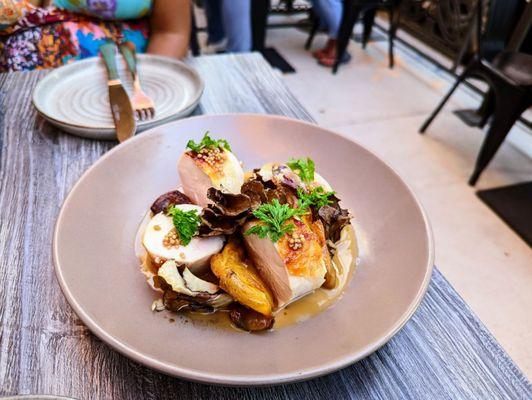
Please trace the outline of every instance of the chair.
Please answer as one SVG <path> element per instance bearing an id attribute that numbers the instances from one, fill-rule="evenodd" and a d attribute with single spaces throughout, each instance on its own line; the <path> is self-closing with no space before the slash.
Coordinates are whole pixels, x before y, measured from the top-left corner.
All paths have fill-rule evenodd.
<path id="1" fill-rule="evenodd" d="M 344 4 L 341 23 L 337 39 L 337 52 L 338 56 L 333 68 L 333 73 L 337 72 L 342 58 L 348 46 L 353 30 L 355 24 L 362 12 L 363 14 L 363 23 L 362 48 L 365 49 L 371 35 L 372 30 L 376 13 L 378 9 L 383 9 L 389 14 L 390 28 L 388 32 L 389 50 L 389 67 L 393 68 L 394 64 L 393 43 L 399 20 L 398 8 L 399 0 L 344 0 Z M 314 22 L 305 46 L 307 50 L 311 47 L 315 35 L 319 28 L 319 20 L 317 16 L 313 15 Z"/>
<path id="2" fill-rule="evenodd" d="M 198 37 L 198 29 L 196 20 L 194 12 L 194 7 L 192 7 L 191 18 L 191 23 L 190 42 L 189 46 L 192 54 L 195 57 L 199 56 L 201 52 Z"/>
<path id="3" fill-rule="evenodd" d="M 483 38 L 481 34 L 483 1 L 478 0 L 476 14 L 476 34 L 474 40 L 474 55 L 449 91 L 421 127 L 419 132 L 423 134 L 459 85 L 466 79 L 471 78 L 484 80 L 490 88 L 481 109 L 481 116 L 476 126 L 482 127 L 491 117 L 491 123 L 481 148 L 472 174 L 468 182 L 471 187 L 475 185 L 480 175 L 489 163 L 502 143 L 515 122 L 526 109 L 532 105 L 532 55 L 513 51 L 499 51 L 490 62 L 486 57 L 486 46 L 481 45 Z M 527 18 L 525 30 L 529 30 L 531 21 L 529 4 L 522 18 Z M 497 1 L 492 1 L 492 6 Z"/>

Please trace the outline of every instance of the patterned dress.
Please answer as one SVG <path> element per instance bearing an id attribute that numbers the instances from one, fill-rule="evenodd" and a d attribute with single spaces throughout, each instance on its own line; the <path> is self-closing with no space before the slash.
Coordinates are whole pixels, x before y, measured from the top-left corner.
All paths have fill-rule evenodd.
<path id="1" fill-rule="evenodd" d="M 75 60 L 98 55 L 100 45 L 109 40 L 117 41 L 128 40 L 134 42 L 138 52 L 145 52 L 149 35 L 147 18 L 152 6 L 152 0 L 55 0 L 54 5 L 47 8 L 35 7 L 27 0 L 0 0 L 0 72 L 49 68 L 54 68 Z"/>

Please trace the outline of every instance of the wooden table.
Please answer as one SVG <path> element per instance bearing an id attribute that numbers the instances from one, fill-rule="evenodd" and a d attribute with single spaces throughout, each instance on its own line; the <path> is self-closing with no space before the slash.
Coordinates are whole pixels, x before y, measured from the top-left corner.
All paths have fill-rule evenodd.
<path id="1" fill-rule="evenodd" d="M 0 395 L 37 393 L 63 395 L 84 399 L 243 398 L 247 399 L 284 398 L 335 399 L 350 398 L 399 399 L 415 398 L 432 399 L 532 399 L 532 386 L 482 324 L 436 268 L 427 295 L 415 315 L 391 341 L 370 357 L 334 374 L 302 383 L 266 388 L 227 388 L 196 384 L 160 374 L 125 358 L 94 337 L 70 309 L 55 279 L 51 256 L 51 235 L 61 202 L 82 172 L 116 143 L 85 140 L 65 134 L 40 119 L 31 104 L 31 93 L 36 83 L 47 72 L 0 73 Z M 258 54 L 201 57 L 190 61 L 206 81 L 206 90 L 197 113 L 248 112 L 278 114 L 313 121 L 311 117 Z"/>

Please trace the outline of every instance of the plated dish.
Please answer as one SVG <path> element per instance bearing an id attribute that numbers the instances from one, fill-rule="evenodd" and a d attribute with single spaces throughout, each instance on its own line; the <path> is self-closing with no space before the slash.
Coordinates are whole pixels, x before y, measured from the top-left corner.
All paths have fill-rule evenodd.
<path id="1" fill-rule="evenodd" d="M 433 262 L 433 243 L 427 218 L 415 197 L 398 175 L 375 155 L 357 143 L 313 124 L 277 116 L 236 114 L 193 117 L 173 122 L 136 136 L 112 149 L 90 167 L 77 182 L 65 200 L 58 217 L 54 233 L 53 252 L 56 275 L 66 299 L 85 325 L 106 344 L 137 362 L 171 375 L 202 382 L 232 385 L 260 385 L 286 383 L 322 375 L 346 366 L 370 354 L 388 341 L 408 320 L 421 302 L 430 279 Z M 142 220 L 160 195 L 184 186 L 175 167 L 189 140 L 199 143 L 208 129 L 215 131 L 217 137 L 226 139 L 246 171 L 272 163 L 307 157 L 314 160 L 317 172 L 326 179 L 341 200 L 341 208 L 354 211 L 351 225 L 355 232 L 360 266 L 344 287 L 343 292 L 325 311 L 313 309 L 311 305 L 327 303 L 329 289 L 320 289 L 290 304 L 275 316 L 274 328 L 260 333 L 247 333 L 233 329 L 225 312 L 218 312 L 203 316 L 151 310 L 150 305 L 163 295 L 149 286 L 140 270 L 135 238 Z M 291 315 L 301 316 L 304 321 L 290 320 Z"/>
<path id="2" fill-rule="evenodd" d="M 282 318 L 284 325 L 289 321 L 300 321 L 328 307 L 342 292 L 353 270 L 355 242 L 349 211 L 341 207 L 339 195 L 317 171 L 314 161 L 310 157 L 292 158 L 285 162 L 270 162 L 246 172 L 227 140 L 212 137 L 206 132 L 200 141 L 189 140 L 177 163 L 177 170 L 182 186 L 160 195 L 152 204 L 139 229 L 135 245 L 142 270 L 152 288 L 162 294 L 151 306 L 154 311 L 168 310 L 180 313 L 204 314 L 223 313 L 238 329 L 254 332 L 274 329 L 276 318 Z M 307 301 L 306 313 L 288 310 L 288 306 L 317 291 L 324 292 Z"/>

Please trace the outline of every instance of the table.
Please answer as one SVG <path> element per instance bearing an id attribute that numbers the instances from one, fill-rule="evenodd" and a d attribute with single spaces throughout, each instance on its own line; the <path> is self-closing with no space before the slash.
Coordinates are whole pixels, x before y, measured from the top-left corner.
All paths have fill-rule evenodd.
<path id="1" fill-rule="evenodd" d="M 65 134 L 40 119 L 31 105 L 32 88 L 46 72 L 0 74 L 0 389 L 0 395 L 37 393 L 42 394 L 69 395 L 81 399 L 161 399 L 170 398 L 317 399 L 369 398 L 378 399 L 532 399 L 532 386 L 438 270 L 434 272 L 426 297 L 413 317 L 390 342 L 368 358 L 333 374 L 306 382 L 268 388 L 225 388 L 192 383 L 157 373 L 125 358 L 94 337 L 70 309 L 55 279 L 51 256 L 51 235 L 61 202 L 82 172 L 116 143 L 85 140 Z M 205 78 L 206 90 L 196 113 L 248 112 L 278 114 L 313 121 L 311 116 L 286 88 L 279 77 L 258 54 L 199 57 L 189 62 Z"/>

